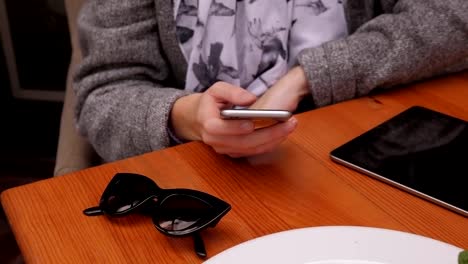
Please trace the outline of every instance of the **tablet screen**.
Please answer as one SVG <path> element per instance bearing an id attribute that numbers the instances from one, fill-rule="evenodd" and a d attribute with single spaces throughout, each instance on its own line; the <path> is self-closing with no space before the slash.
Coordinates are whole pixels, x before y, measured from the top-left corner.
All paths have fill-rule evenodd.
<path id="1" fill-rule="evenodd" d="M 430 200 L 448 208 L 468 216 L 468 122 L 419 106 L 414 106 L 376 127 L 332 151 L 331 156 L 332 160 L 411 192 L 419 196 Z"/>

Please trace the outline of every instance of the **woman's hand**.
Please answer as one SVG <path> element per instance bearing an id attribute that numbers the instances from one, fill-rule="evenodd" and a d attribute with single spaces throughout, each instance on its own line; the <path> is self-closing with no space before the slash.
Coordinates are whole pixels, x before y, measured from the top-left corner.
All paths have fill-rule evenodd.
<path id="1" fill-rule="evenodd" d="M 270 127 L 255 130 L 253 121 L 249 120 L 225 120 L 220 117 L 220 110 L 233 105 L 246 106 L 250 105 L 256 101 L 256 97 L 245 89 L 222 82 L 218 82 L 203 93 L 194 94 L 180 98 L 175 102 L 171 112 L 171 121 L 174 131 L 178 137 L 188 140 L 199 140 L 211 146 L 216 152 L 234 157 L 250 156 L 272 151 L 278 145 L 286 139 L 287 135 L 293 131 L 296 126 L 297 122 L 295 118 L 291 118 L 288 122 L 281 123 Z"/>
<path id="2" fill-rule="evenodd" d="M 301 99 L 309 93 L 308 82 L 302 67 L 297 66 L 292 69 L 276 83 L 265 92 L 250 108 L 255 109 L 275 109 L 288 110 L 294 113 Z"/>

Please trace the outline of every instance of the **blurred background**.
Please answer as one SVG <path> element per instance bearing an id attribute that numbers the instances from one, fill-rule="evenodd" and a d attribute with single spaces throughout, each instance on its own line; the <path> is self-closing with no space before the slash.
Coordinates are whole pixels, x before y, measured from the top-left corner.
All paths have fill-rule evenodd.
<path id="1" fill-rule="evenodd" d="M 0 191 L 16 186 L 51 177 L 53 173 L 66 80 L 66 76 L 71 53 L 69 32 L 63 0 L 0 0 L 0 137 Z M 0 263 L 22 263 L 19 251 L 2 209 L 0 213 Z"/>

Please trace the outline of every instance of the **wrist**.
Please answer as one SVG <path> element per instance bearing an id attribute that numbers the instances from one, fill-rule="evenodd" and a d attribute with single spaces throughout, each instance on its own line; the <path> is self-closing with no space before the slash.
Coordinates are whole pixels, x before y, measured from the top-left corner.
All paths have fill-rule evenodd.
<path id="1" fill-rule="evenodd" d="M 294 78 L 294 83 L 297 84 L 296 87 L 296 91 L 298 98 L 303 99 L 306 95 L 310 94 L 309 85 L 307 77 L 302 67 L 300 66 L 296 66 L 290 70 L 293 80 Z"/>
<path id="2" fill-rule="evenodd" d="M 195 116 L 197 107 L 201 96 L 202 95 L 198 93 L 194 93 L 186 96 L 181 97 L 174 102 L 172 109 L 170 113 L 170 123 L 172 127 L 172 131 L 177 138 L 188 141 L 200 140 L 201 138 L 198 132 L 199 131 Z"/>

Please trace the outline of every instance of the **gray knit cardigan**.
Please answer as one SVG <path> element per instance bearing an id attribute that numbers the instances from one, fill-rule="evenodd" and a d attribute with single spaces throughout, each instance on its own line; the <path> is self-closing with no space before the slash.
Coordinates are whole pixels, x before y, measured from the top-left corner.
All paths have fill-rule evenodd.
<path id="1" fill-rule="evenodd" d="M 83 60 L 74 77 L 74 85 L 78 100 L 75 113 L 78 129 L 91 143 L 99 155 L 107 162 L 167 147 L 171 144 L 167 129 L 169 116 L 173 102 L 189 92 L 183 90 L 188 65 L 178 45 L 171 0 L 88 0 L 78 18 L 78 29 Z M 446 73 L 468 69 L 468 0 L 347 0 L 344 5 L 350 36 L 326 43 L 321 46 L 303 50 L 298 58 L 308 77 L 311 94 L 316 108 L 365 95 L 379 88 L 386 88 Z"/>

